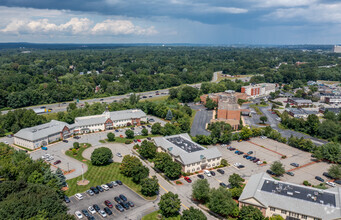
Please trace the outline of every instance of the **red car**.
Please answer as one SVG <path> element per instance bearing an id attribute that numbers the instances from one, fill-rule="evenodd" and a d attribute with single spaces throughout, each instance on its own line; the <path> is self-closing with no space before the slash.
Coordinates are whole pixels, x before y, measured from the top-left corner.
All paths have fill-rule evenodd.
<path id="1" fill-rule="evenodd" d="M 54 165 L 56 165 L 62 162 L 60 161 L 62 160 L 58 160 L 54 162 Z"/>
<path id="2" fill-rule="evenodd" d="M 184 177 L 185 180 L 189 183 L 193 182 L 192 181 L 189 177 Z"/>
<path id="3" fill-rule="evenodd" d="M 110 207 L 108 208 L 113 208 L 113 207 L 112 203 L 108 200 L 104 200 L 106 201 L 104 202 L 106 206 Z"/>
<path id="4" fill-rule="evenodd" d="M 139 139 L 136 140 L 139 142 L 141 142 L 141 140 Z"/>

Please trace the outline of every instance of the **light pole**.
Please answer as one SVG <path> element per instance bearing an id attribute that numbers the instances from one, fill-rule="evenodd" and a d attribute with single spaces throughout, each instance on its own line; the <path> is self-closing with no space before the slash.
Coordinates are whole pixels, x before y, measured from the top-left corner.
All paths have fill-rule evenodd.
<path id="1" fill-rule="evenodd" d="M 69 162 L 67 162 L 68 172 L 70 171 L 69 166 Z"/>

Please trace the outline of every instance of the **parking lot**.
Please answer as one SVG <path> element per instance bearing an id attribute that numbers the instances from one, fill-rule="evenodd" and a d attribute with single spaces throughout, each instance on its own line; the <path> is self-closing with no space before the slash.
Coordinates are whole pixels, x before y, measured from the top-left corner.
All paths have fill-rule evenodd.
<path id="1" fill-rule="evenodd" d="M 73 215 L 74 215 L 76 211 L 82 211 L 83 209 L 88 210 L 88 207 L 97 204 L 102 211 L 106 206 L 107 207 L 104 203 L 105 200 L 109 200 L 113 204 L 113 208 L 109 209 L 114 213 L 111 215 L 106 217 L 106 219 L 134 219 L 133 216 L 137 216 L 145 209 L 149 208 L 153 206 L 152 202 L 148 202 L 142 198 L 137 194 L 124 185 L 120 185 L 105 191 L 91 196 L 86 193 L 80 193 L 83 195 L 83 199 L 79 200 L 74 196 L 70 197 L 70 203 L 67 203 L 69 210 L 68 212 Z M 128 200 L 133 202 L 135 206 L 121 212 L 116 209 L 114 205 L 118 204 L 114 201 L 114 197 L 118 196 L 122 194 L 126 196 Z M 97 219 L 105 219 L 96 212 L 93 216 Z M 83 219 L 85 217 L 83 214 Z"/>
<path id="2" fill-rule="evenodd" d="M 233 141 L 229 146 L 236 148 L 236 150 L 242 151 L 245 153 L 240 155 L 235 153 L 235 150 L 231 151 L 227 149 L 227 146 L 218 146 L 218 148 L 222 154 L 222 158 L 226 159 L 230 165 L 230 166 L 221 169 L 225 170 L 225 174 L 221 174 L 215 171 L 216 175 L 211 177 L 204 176 L 204 178 L 208 179 L 211 187 L 218 187 L 221 182 L 228 184 L 228 179 L 231 174 L 236 173 L 243 177 L 247 181 L 251 175 L 262 172 L 266 172 L 266 170 L 270 169 L 271 164 L 276 161 L 280 161 L 284 166 L 286 171 L 293 170 L 294 176 L 290 176 L 286 174 L 279 178 L 283 181 L 299 184 L 302 184 L 305 179 L 315 186 L 321 182 L 315 179 L 315 176 L 321 176 L 325 181 L 329 180 L 321 174 L 327 171 L 331 164 L 324 162 L 316 163 L 311 156 L 311 154 L 267 138 L 266 139 L 258 138 L 253 138 L 249 141 L 243 141 L 241 142 Z M 191 183 L 187 182 L 182 178 L 183 185 L 176 186 L 187 196 L 190 197 L 192 192 Z M 250 155 L 260 159 L 260 161 L 266 161 L 266 164 L 258 165 L 242 156 L 250 151 L 254 152 Z M 233 165 L 238 162 L 246 167 L 240 169 Z M 189 176 L 193 182 L 198 179 L 197 175 Z M 297 163 L 301 166 L 297 168 L 289 164 L 292 163 Z M 286 159 L 282 159 L 283 155 L 285 155 Z"/>

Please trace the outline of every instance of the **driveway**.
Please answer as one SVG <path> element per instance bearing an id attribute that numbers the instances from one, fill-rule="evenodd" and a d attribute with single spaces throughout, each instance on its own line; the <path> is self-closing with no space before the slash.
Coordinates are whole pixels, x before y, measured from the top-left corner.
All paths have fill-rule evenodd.
<path id="1" fill-rule="evenodd" d="M 200 109 L 196 114 L 192 124 L 191 131 L 191 133 L 189 133 L 193 136 L 200 135 L 210 135 L 210 132 L 206 130 L 206 124 L 209 123 L 212 118 L 213 114 L 213 112 L 211 111 Z"/>

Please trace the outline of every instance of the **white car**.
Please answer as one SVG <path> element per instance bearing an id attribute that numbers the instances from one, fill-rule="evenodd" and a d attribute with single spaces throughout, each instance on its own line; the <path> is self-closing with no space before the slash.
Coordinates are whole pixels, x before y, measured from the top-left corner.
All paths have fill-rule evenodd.
<path id="1" fill-rule="evenodd" d="M 335 187 L 337 185 L 333 182 L 326 182 L 326 184 L 332 187 Z"/>
<path id="2" fill-rule="evenodd" d="M 78 219 L 82 219 L 83 217 L 83 216 L 80 211 L 76 211 L 75 214 Z"/>
<path id="3" fill-rule="evenodd" d="M 108 217 L 107 216 L 107 215 L 103 210 L 99 210 L 99 214 L 104 218 Z"/>
<path id="4" fill-rule="evenodd" d="M 257 163 L 255 164 L 259 165 L 263 163 L 262 161 L 255 162 Z"/>
<path id="5" fill-rule="evenodd" d="M 6 141 L 3 142 L 8 145 L 9 143 Z"/>
<path id="6" fill-rule="evenodd" d="M 75 193 L 75 197 L 79 200 L 82 200 L 83 198 L 82 194 L 78 193 L 76 195 Z"/>
<path id="7" fill-rule="evenodd" d="M 209 177 L 211 177 L 212 176 L 210 172 L 211 171 L 205 170 L 204 169 L 204 174 L 208 176 Z"/>
<path id="8" fill-rule="evenodd" d="M 44 155 L 40 157 L 43 159 L 44 161 L 46 158 Z"/>
<path id="9" fill-rule="evenodd" d="M 96 212 L 96 210 L 92 207 L 94 206 L 90 206 L 89 205 L 88 210 L 91 214 L 95 214 Z"/>
<path id="10" fill-rule="evenodd" d="M 107 191 L 109 190 L 109 187 L 105 184 L 104 184 L 100 186 L 102 187 L 102 188 Z"/>
<path id="11" fill-rule="evenodd" d="M 122 157 L 121 153 L 117 153 L 116 156 L 121 157 Z"/>
<path id="12" fill-rule="evenodd" d="M 240 163 L 234 163 L 234 166 L 237 167 L 242 164 Z"/>
<path id="13" fill-rule="evenodd" d="M 54 157 L 52 156 L 49 157 L 50 160 L 54 160 Z"/>

